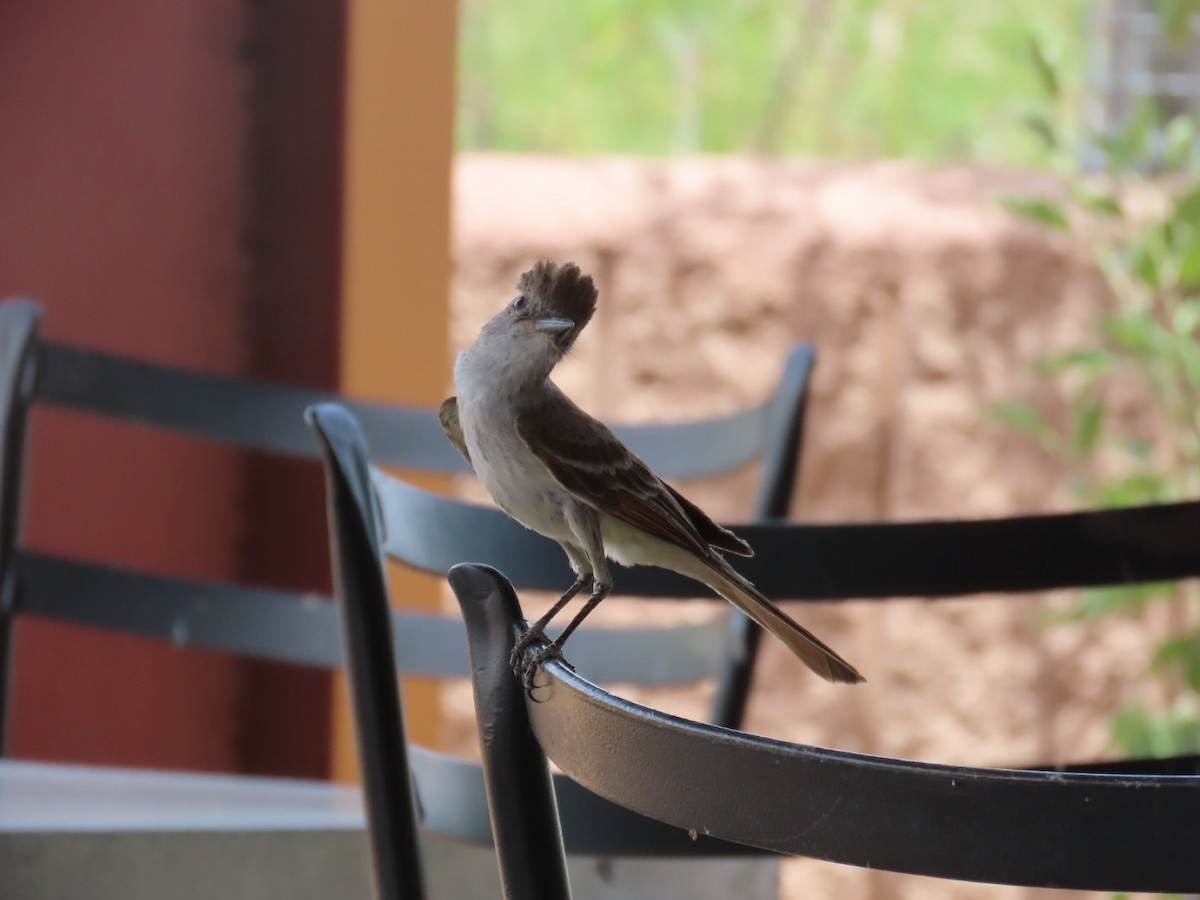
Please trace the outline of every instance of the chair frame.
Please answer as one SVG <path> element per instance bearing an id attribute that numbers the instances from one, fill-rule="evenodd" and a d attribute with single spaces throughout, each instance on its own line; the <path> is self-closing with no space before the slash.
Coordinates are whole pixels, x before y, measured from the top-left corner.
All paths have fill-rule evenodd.
<path id="1" fill-rule="evenodd" d="M 29 550 L 20 541 L 24 462 L 31 409 L 39 403 L 81 411 L 273 454 L 315 459 L 327 452 L 306 428 L 298 411 L 328 401 L 343 403 L 362 424 L 383 464 L 461 474 L 470 470 L 447 442 L 432 411 L 346 400 L 325 392 L 206 374 L 129 359 L 40 338 L 38 305 L 20 300 L 0 304 L 0 674 L 0 746 L 3 750 L 13 629 L 18 616 L 34 615 L 247 656 L 331 668 L 347 663 L 357 684 L 355 717 L 362 747 L 388 747 L 387 766 L 364 765 L 375 878 L 381 896 L 414 898 L 423 895 L 415 811 L 420 810 L 425 827 L 469 841 L 491 841 L 481 767 L 406 745 L 395 676 L 397 652 L 404 672 L 437 676 L 469 672 L 462 622 L 446 617 L 388 610 L 387 604 L 346 607 L 301 593 L 136 572 Z M 803 347 L 791 357 L 780 388 L 765 404 L 712 420 L 616 429 L 648 462 L 681 478 L 709 474 L 759 458 L 765 460 L 756 508 L 784 515 L 791 495 L 812 351 Z M 633 816 L 566 781 L 559 787 L 573 813 L 567 825 L 568 845 L 580 852 L 656 855 L 739 855 L 749 851 L 714 841 L 692 842 L 656 822 Z M 633 654 L 646 645 L 678 647 L 683 665 L 711 666 L 711 659 L 693 659 L 697 646 L 711 646 L 714 623 L 671 629 L 591 629 L 573 642 L 584 662 L 604 656 L 620 661 L 605 648 L 624 647 L 629 665 L 646 665 Z M 377 592 L 382 582 L 363 588 L 378 569 L 378 533 L 362 533 L 344 552 L 370 546 L 372 555 L 338 567 L 338 593 Z M 740 654 L 726 676 L 743 705 L 753 666 L 753 651 Z M 407 771 L 426 792 L 454 798 L 444 805 L 421 808 Z M 722 440 L 697 441 L 717 426 Z"/>
<path id="2" fill-rule="evenodd" d="M 0 587 L 0 756 L 6 745 L 7 701 L 16 614 L 32 613 L 151 635 L 160 634 L 162 619 L 183 623 L 198 645 L 225 647 L 239 636 L 221 633 L 220 618 L 203 612 L 195 596 L 206 587 L 181 579 L 158 578 L 159 589 L 173 583 L 170 606 L 146 606 L 126 624 L 120 612 L 103 609 L 98 604 L 61 602 L 30 580 L 45 575 L 53 560 L 20 548 L 25 449 L 31 407 L 44 404 L 91 413 L 274 454 L 317 460 L 321 451 L 299 412 L 318 403 L 339 402 L 352 411 L 371 443 L 374 463 L 451 474 L 467 474 L 471 467 L 451 448 L 432 410 L 351 400 L 327 392 L 215 375 L 144 362 L 43 338 L 39 333 L 41 307 L 31 300 L 11 299 L 0 303 L 0 567 L 4 580 Z M 785 518 L 795 485 L 809 382 L 816 355 L 812 347 L 798 346 L 789 356 L 777 388 L 764 403 L 714 418 L 681 423 L 618 426 L 615 432 L 660 473 L 684 479 L 726 472 L 759 458 L 764 462 L 753 510 L 756 520 Z M 712 720 L 731 725 L 741 721 L 757 655 L 757 631 L 745 617 L 733 616 L 727 622 L 729 654 Z M 435 667 L 431 675 L 466 669 L 466 648 L 437 657 L 428 643 L 397 627 L 402 662 Z M 267 633 L 245 632 L 244 642 L 271 658 L 291 659 Z M 323 666 L 340 657 L 332 642 L 310 632 Z M 94 577 L 121 580 L 119 571 L 75 566 L 73 578 Z M 246 614 L 232 603 L 224 612 L 245 627 Z M 333 620 L 333 615 L 309 610 L 312 625 Z M 24 568 L 22 599 L 18 599 L 16 569 Z M 264 593 L 283 604 L 290 602 L 288 595 Z M 448 640 L 455 628 L 447 622 L 442 626 Z M 586 643 L 579 634 L 572 647 Z"/>
<path id="3" fill-rule="evenodd" d="M 1195 892 L 1200 886 L 1200 862 L 1191 850 L 1200 836 L 1200 757 L 1191 755 L 1163 760 L 1123 760 L 1017 770 L 943 765 L 845 752 L 763 738 L 680 719 L 613 696 L 558 662 L 545 666 L 548 682 L 513 727 L 529 726 L 546 756 L 580 784 L 622 806 L 677 827 L 763 849 L 885 870 L 975 881 L 1090 890 Z M 877 525 L 766 525 L 737 529 L 761 550 L 751 576 L 772 596 L 822 601 L 915 596 L 937 597 L 1160 581 L 1200 574 L 1200 501 L 1153 506 L 962 522 L 918 522 Z M 511 584 L 491 567 L 461 566 L 451 571 L 474 653 L 503 635 L 509 644 L 526 628 Z M 480 693 L 492 693 L 514 678 L 504 665 L 481 665 L 474 673 Z M 512 783 L 520 771 L 503 749 L 482 745 L 499 782 Z M 808 567 L 771 567 L 771 560 L 813 560 Z M 493 818 L 510 814 L 497 802 Z M 490 650 L 503 660 L 506 647 Z"/>
<path id="4" fill-rule="evenodd" d="M 383 524 L 365 525 L 376 516 L 387 521 L 386 497 L 377 505 L 372 496 L 380 476 L 367 463 L 365 439 L 348 410 L 333 402 L 308 409 L 307 417 L 329 455 L 330 538 L 338 570 L 355 568 L 336 577 L 339 605 L 356 616 L 389 610 L 389 597 L 383 565 L 386 552 Z M 762 855 L 721 841 L 692 841 L 674 829 L 626 812 L 565 779 L 555 779 L 568 851 L 605 856 L 673 857 Z M 439 797 L 454 796 L 456 802 L 444 806 L 456 820 L 430 819 L 447 813 L 432 804 L 418 804 L 424 813 L 426 826 L 481 845 L 492 840 L 486 812 L 485 776 L 480 764 L 410 745 L 407 752 L 419 793 L 437 793 Z M 661 673 L 661 667 L 644 649 L 667 647 L 663 655 L 674 658 L 676 647 L 685 647 L 692 637 L 676 628 L 591 630 L 593 640 L 580 642 L 584 653 L 575 657 L 598 664 L 615 654 L 630 662 L 623 676 L 641 680 Z M 372 670 L 349 668 L 375 680 L 370 693 L 401 705 L 392 671 L 411 671 L 408 659 L 386 629 L 367 630 L 347 653 L 359 652 L 377 659 L 395 658 L 399 666 L 375 665 Z M 365 773 L 392 766 L 400 749 L 394 742 L 363 738 L 359 742 Z M 643 650 L 643 658 L 618 652 L 626 639 Z M 466 635 L 461 621 L 453 618 L 463 654 L 467 653 Z M 443 674 L 469 674 L 471 664 L 446 666 Z"/>

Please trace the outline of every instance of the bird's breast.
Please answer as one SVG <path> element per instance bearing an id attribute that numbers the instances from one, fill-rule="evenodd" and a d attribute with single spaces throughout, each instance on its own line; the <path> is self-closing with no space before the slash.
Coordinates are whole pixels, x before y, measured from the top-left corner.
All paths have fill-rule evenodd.
<path id="1" fill-rule="evenodd" d="M 534 455 L 516 432 L 513 420 L 484 407 L 477 412 L 460 411 L 464 435 L 477 477 L 499 507 L 527 527 L 551 538 L 560 539 L 570 536 L 562 505 L 568 496 L 543 463 Z"/>

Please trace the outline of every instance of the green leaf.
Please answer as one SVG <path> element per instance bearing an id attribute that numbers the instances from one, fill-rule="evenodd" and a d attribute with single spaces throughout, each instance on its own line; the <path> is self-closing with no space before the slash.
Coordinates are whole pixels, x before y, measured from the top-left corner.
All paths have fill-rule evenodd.
<path id="1" fill-rule="evenodd" d="M 1067 371 L 1080 370 L 1093 377 L 1103 374 L 1111 369 L 1115 361 L 1113 355 L 1108 350 L 1098 347 L 1085 347 L 1046 356 L 1036 361 L 1034 369 L 1036 374 L 1045 377 L 1057 375 Z"/>
<path id="2" fill-rule="evenodd" d="M 1042 414 L 1030 404 L 1018 401 L 996 404 L 987 410 L 990 418 L 1019 432 L 1036 439 L 1045 446 L 1053 446 L 1057 444 L 1058 436 Z"/>
<path id="3" fill-rule="evenodd" d="M 1152 288 L 1160 288 L 1171 279 L 1174 273 L 1171 263 L 1171 254 L 1169 249 L 1172 245 L 1176 229 L 1171 222 L 1167 221 L 1144 229 L 1137 240 L 1130 243 L 1128 250 L 1130 271 L 1144 284 Z"/>
<path id="4" fill-rule="evenodd" d="M 1056 126 L 1049 117 L 1041 113 L 1028 113 L 1023 116 L 1024 126 L 1038 138 L 1045 148 L 1052 151 L 1058 148 L 1059 140 Z"/>
<path id="5" fill-rule="evenodd" d="M 1135 312 L 1103 317 L 1101 325 L 1103 331 L 1110 336 L 1119 347 L 1136 357 L 1143 358 L 1152 353 L 1162 343 L 1159 339 L 1159 327 L 1146 310 L 1135 310 Z"/>
<path id="6" fill-rule="evenodd" d="M 1153 659 L 1153 665 L 1160 669 L 1177 669 L 1193 691 L 1200 692 L 1200 633 L 1194 631 L 1165 641 L 1158 647 Z"/>
<path id="7" fill-rule="evenodd" d="M 1172 327 L 1177 335 L 1188 337 L 1192 336 L 1200 322 L 1200 300 L 1192 298 L 1181 301 L 1176 308 L 1172 316 Z"/>
<path id="8" fill-rule="evenodd" d="M 1072 433 L 1072 446 L 1077 456 L 1081 458 L 1089 457 L 1094 451 L 1100 436 L 1105 416 L 1105 410 L 1100 400 L 1089 392 L 1082 395 L 1076 400 L 1074 414 L 1074 425 Z"/>
<path id="9" fill-rule="evenodd" d="M 1096 143 L 1106 153 L 1108 170 L 1115 174 L 1121 174 L 1140 165 L 1150 156 L 1150 138 L 1157 129 L 1158 117 L 1158 107 L 1150 98 L 1143 98 L 1138 102 L 1133 111 L 1124 124 L 1115 134 L 1097 137 Z"/>
<path id="10" fill-rule="evenodd" d="M 1047 97 L 1052 100 L 1059 100 L 1061 93 L 1061 83 L 1056 66 L 1051 60 L 1042 39 L 1035 35 L 1029 35 L 1027 39 L 1027 50 L 1034 70 L 1041 86 Z"/>
<path id="11" fill-rule="evenodd" d="M 1171 595 L 1172 582 L 1159 582 L 1146 584 L 1115 587 L 1106 587 L 1086 589 L 1080 592 L 1081 596 L 1074 615 L 1081 619 L 1093 619 L 1137 612 L 1151 602 Z"/>
<path id="12" fill-rule="evenodd" d="M 1151 471 L 1143 471 L 1105 482 L 1092 490 L 1090 498 L 1095 505 L 1106 507 L 1120 507 L 1142 505 L 1167 501 L 1173 498 L 1175 493 L 1169 476 Z"/>
<path id="13" fill-rule="evenodd" d="M 1156 742 L 1153 733 L 1153 728 L 1149 714 L 1144 708 L 1136 706 L 1122 708 L 1115 716 L 1112 723 L 1112 736 L 1114 741 L 1123 752 L 1130 756 L 1143 758 L 1155 756 L 1153 749 Z"/>
<path id="14" fill-rule="evenodd" d="M 1021 217 L 1044 226 L 1063 231 L 1069 230 L 1069 223 L 1065 214 L 1060 206 L 1042 198 L 1011 196 L 1001 199 L 1002 205 L 1011 212 Z"/>
<path id="15" fill-rule="evenodd" d="M 1173 203 L 1173 218 L 1191 225 L 1200 225 L 1200 186 L 1191 189 L 1175 197 Z"/>
<path id="16" fill-rule="evenodd" d="M 1191 33 L 1189 18 L 1196 6 L 1195 0 L 1157 0 L 1157 13 L 1162 32 L 1174 45 L 1179 45 L 1186 41 Z"/>
<path id="17" fill-rule="evenodd" d="M 1179 281 L 1181 286 L 1194 288 L 1200 285 L 1200 240 L 1193 243 L 1184 250 L 1180 260 Z"/>
<path id="18" fill-rule="evenodd" d="M 1112 217 L 1124 218 L 1124 211 L 1120 202 L 1115 195 L 1099 187 L 1088 182 L 1079 182 L 1074 191 L 1074 196 L 1079 203 L 1092 212 Z"/>
<path id="19" fill-rule="evenodd" d="M 1180 115 L 1173 118 L 1166 127 L 1164 137 L 1164 161 L 1169 171 L 1178 171 L 1186 168 L 1194 155 L 1197 137 L 1197 125 L 1195 119 L 1187 115 Z"/>
<path id="20" fill-rule="evenodd" d="M 1154 714 L 1140 706 L 1128 706 L 1119 711 L 1113 720 L 1112 733 L 1114 742 L 1130 756 L 1161 757 L 1196 752 L 1200 747 L 1200 722 L 1189 702 L 1183 701 L 1176 704 L 1162 713 Z"/>
<path id="21" fill-rule="evenodd" d="M 1194 335 L 1190 334 L 1177 335 L 1172 343 L 1173 352 L 1172 356 L 1178 371 L 1193 388 L 1200 387 L 1200 345 Z"/>

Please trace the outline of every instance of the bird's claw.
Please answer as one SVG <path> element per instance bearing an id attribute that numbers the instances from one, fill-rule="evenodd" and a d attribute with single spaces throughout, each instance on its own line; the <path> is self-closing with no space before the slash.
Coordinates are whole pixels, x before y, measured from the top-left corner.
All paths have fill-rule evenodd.
<path id="1" fill-rule="evenodd" d="M 536 641 L 546 641 L 545 633 L 539 628 L 534 626 L 529 628 L 516 639 L 510 654 L 509 664 L 515 675 L 522 676 L 526 667 L 525 658 L 529 647 Z"/>
<path id="2" fill-rule="evenodd" d="M 514 672 L 521 680 L 522 686 L 530 697 L 537 686 L 535 680 L 537 673 L 548 661 L 557 660 L 574 672 L 574 667 L 562 657 L 562 651 L 556 642 L 541 645 L 535 651 L 524 647 L 519 665 L 514 666 Z"/>

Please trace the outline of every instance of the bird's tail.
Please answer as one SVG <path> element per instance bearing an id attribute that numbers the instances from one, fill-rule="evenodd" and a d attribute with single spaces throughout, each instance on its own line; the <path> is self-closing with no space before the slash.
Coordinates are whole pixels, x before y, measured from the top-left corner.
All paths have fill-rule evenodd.
<path id="1" fill-rule="evenodd" d="M 865 681 L 862 675 L 831 648 L 792 619 L 721 558 L 706 561 L 702 571 L 688 574 L 707 585 L 786 645 L 798 658 L 823 679 L 837 683 L 857 683 Z"/>

